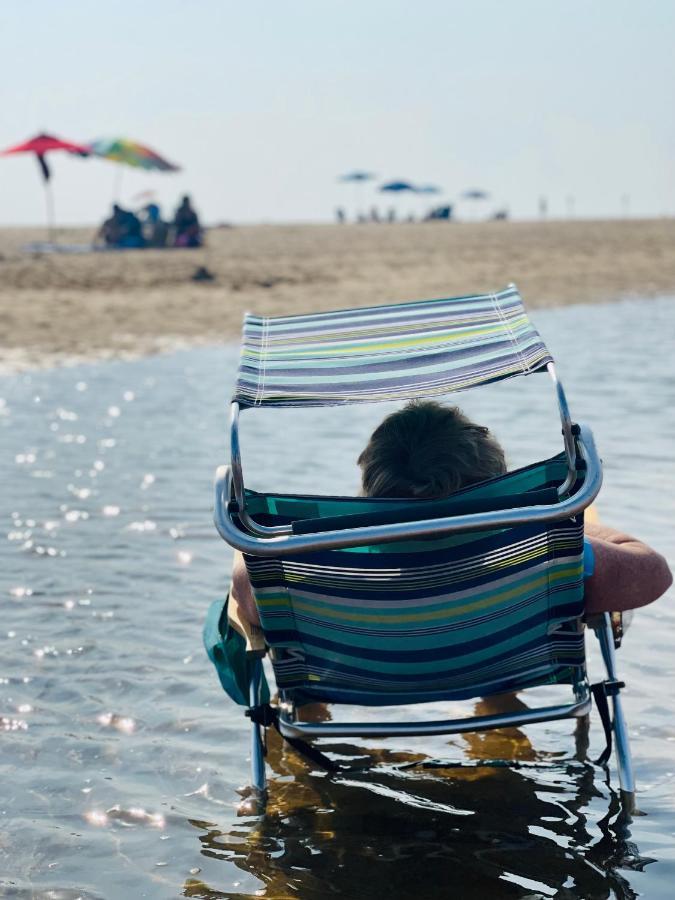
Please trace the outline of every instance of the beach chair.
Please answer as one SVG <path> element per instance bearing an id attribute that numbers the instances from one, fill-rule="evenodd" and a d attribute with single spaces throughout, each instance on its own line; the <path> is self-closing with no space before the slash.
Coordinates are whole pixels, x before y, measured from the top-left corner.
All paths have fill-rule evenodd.
<path id="1" fill-rule="evenodd" d="M 239 620 L 225 600 L 212 605 L 204 631 L 206 647 L 225 689 L 251 720 L 252 789 L 265 798 L 264 730 L 273 725 L 291 746 L 328 771 L 338 766 L 313 743 L 318 739 L 451 734 L 588 716 L 594 698 L 604 726 L 607 746 L 599 761 L 606 764 L 614 736 L 624 808 L 632 809 L 635 786 L 615 660 L 615 638 L 608 613 L 584 620 L 584 573 L 589 574 L 588 548 L 583 539 L 583 511 L 596 498 L 603 476 L 590 428 L 573 423 L 552 358 L 527 315 L 514 285 L 498 293 L 286 317 L 246 316 L 238 377 L 231 409 L 231 461 L 216 473 L 215 524 L 224 541 L 243 552 L 261 618 L 261 630 Z M 442 500 L 381 499 L 254 492 L 245 486 L 239 443 L 239 412 L 264 407 L 321 406 L 433 397 L 514 376 L 548 372 L 556 391 L 564 445 L 557 456 L 467 488 Z M 490 715 L 422 721 L 405 717 L 410 704 L 461 700 L 523 690 L 542 685 L 566 685 L 571 693 L 565 702 Z M 313 702 L 383 708 L 382 719 L 305 721 L 298 715 L 303 705 Z M 607 678 L 591 687 L 586 672 L 584 635 L 588 623 L 599 640 Z M 269 653 L 279 699 L 272 705 L 261 659 Z M 393 722 L 384 707 L 402 707 Z"/>

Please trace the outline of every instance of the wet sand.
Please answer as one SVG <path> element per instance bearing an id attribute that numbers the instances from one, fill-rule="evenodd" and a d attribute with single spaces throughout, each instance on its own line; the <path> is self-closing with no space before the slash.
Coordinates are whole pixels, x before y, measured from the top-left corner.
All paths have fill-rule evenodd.
<path id="1" fill-rule="evenodd" d="M 250 310 L 263 314 L 286 314 L 497 289 L 516 281 L 529 308 L 675 293 L 675 219 L 652 220 L 524 223 L 501 222 L 448 224 L 249 226 L 209 231 L 206 248 L 190 251 L 143 251 L 42 254 L 25 252 L 25 244 L 44 239 L 43 229 L 0 229 L 0 367 L 6 370 L 93 358 L 122 358 L 164 351 L 182 346 L 238 340 L 243 311 Z M 92 240 L 92 229 L 67 229 L 58 234 L 62 244 L 83 244 Z M 214 276 L 212 281 L 195 282 L 191 276 L 202 265 Z"/>

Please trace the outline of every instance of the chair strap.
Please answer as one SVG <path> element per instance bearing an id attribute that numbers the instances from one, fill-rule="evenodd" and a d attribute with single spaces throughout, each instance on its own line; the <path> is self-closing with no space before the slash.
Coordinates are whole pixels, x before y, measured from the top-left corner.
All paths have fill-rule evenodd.
<path id="1" fill-rule="evenodd" d="M 245 714 L 253 722 L 265 728 L 273 726 L 284 740 L 301 755 L 329 773 L 336 773 L 341 771 L 341 767 L 335 763 L 310 743 L 297 738 L 292 738 L 282 735 L 279 724 L 279 716 L 277 708 L 265 703 L 246 710 Z"/>
<path id="2" fill-rule="evenodd" d="M 606 744 L 605 748 L 601 754 L 595 762 L 599 765 L 605 765 L 609 759 L 612 749 L 612 739 L 613 721 L 611 716 L 607 697 L 615 697 L 619 692 L 621 688 L 625 687 L 625 683 L 617 680 L 607 680 L 591 685 L 591 689 L 596 708 L 600 716 L 605 734 Z"/>

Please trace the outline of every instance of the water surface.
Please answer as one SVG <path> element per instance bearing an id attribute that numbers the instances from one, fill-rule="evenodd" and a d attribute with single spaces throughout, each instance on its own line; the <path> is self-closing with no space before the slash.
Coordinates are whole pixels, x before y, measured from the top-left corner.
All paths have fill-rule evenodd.
<path id="1" fill-rule="evenodd" d="M 85 365 L 0 379 L 0 461 L 2 485 L 0 676 L 0 896 L 23 898 L 360 897 L 386 890 L 388 899 L 452 896 L 467 898 L 671 898 L 675 867 L 675 711 L 672 595 L 637 614 L 620 656 L 642 810 L 647 813 L 627 826 L 618 814 L 617 776 L 578 758 L 597 756 L 603 743 L 595 716 L 588 736 L 564 722 L 478 736 L 332 744 L 326 748 L 356 766 L 349 776 L 328 780 L 269 738 L 270 806 L 264 820 L 236 817 L 237 787 L 248 780 L 246 719 L 222 694 L 201 646 L 201 626 L 209 601 L 226 591 L 231 555 L 211 526 L 213 468 L 226 459 L 226 403 L 236 364 L 237 348 L 225 346 L 126 363 Z M 667 299 L 536 312 L 534 319 L 557 359 L 575 417 L 591 423 L 606 465 L 599 507 L 602 518 L 651 542 L 675 564 L 675 365 L 675 301 Z M 336 493 L 357 491 L 355 458 L 388 406 L 243 414 L 244 474 L 252 487 Z M 459 398 L 468 413 L 490 425 L 502 440 L 513 467 L 558 451 L 560 436 L 553 392 L 544 375 L 473 391 Z M 428 759 L 465 761 L 502 756 L 522 763 L 515 769 L 424 768 L 408 764 Z M 591 672 L 599 675 L 597 654 L 591 646 Z M 449 714 L 440 703 L 431 714 Z"/>

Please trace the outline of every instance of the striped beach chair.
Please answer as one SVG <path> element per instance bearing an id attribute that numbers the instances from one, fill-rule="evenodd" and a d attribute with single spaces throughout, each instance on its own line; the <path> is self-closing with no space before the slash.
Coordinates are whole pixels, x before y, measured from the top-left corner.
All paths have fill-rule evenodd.
<path id="1" fill-rule="evenodd" d="M 261 630 L 241 622 L 224 601 L 212 605 L 205 629 L 205 644 L 227 693 L 245 708 L 251 720 L 252 782 L 258 798 L 266 796 L 263 730 L 273 724 L 287 742 L 329 771 L 336 764 L 313 743 L 319 738 L 449 734 L 587 716 L 594 697 L 605 728 L 607 747 L 600 761 L 606 763 L 614 736 L 624 804 L 632 809 L 634 780 L 615 664 L 615 638 L 608 614 L 584 621 L 584 575 L 591 565 L 583 535 L 583 512 L 601 489 L 601 466 L 589 428 L 573 424 L 553 360 L 527 316 L 515 286 L 497 293 L 289 317 L 246 317 L 238 379 L 232 404 L 230 465 L 219 468 L 216 478 L 215 521 L 221 537 L 244 554 L 261 621 Z M 239 443 L 239 411 L 263 407 L 320 406 L 433 397 L 506 378 L 547 371 L 555 386 L 563 434 L 563 450 L 555 457 L 465 489 L 441 500 L 384 499 L 259 493 L 245 487 Z M 468 699 L 554 684 L 571 688 L 567 702 L 491 715 L 423 721 L 404 716 L 410 704 Z M 403 713 L 358 721 L 303 721 L 299 710 L 308 702 L 374 707 L 402 707 Z M 590 624 L 598 638 L 608 675 L 599 685 L 589 685 L 585 663 L 584 624 Z M 273 705 L 261 661 L 269 653 L 279 699 Z"/>

